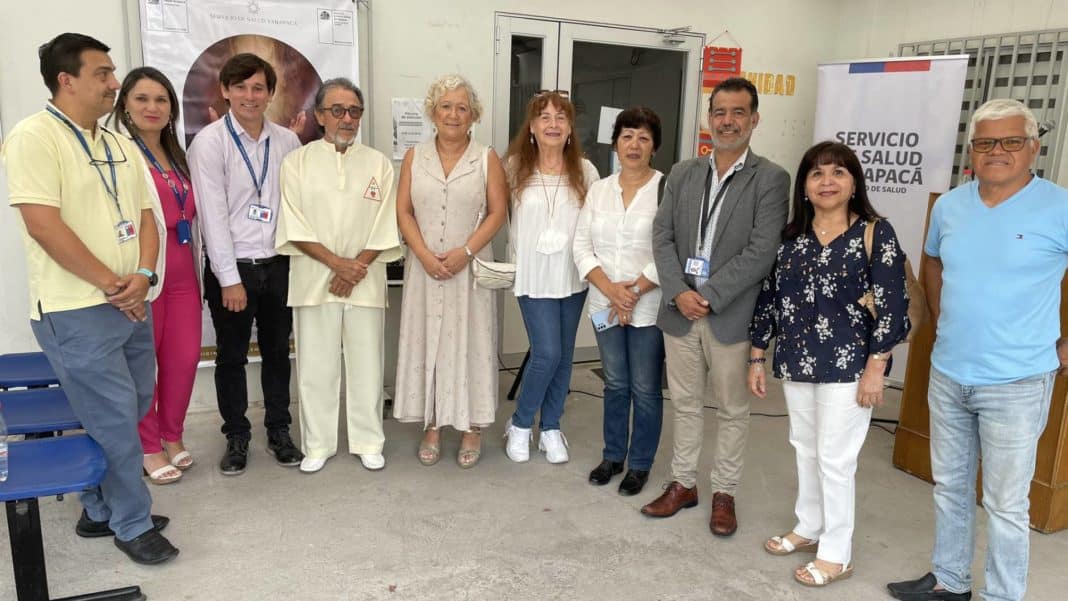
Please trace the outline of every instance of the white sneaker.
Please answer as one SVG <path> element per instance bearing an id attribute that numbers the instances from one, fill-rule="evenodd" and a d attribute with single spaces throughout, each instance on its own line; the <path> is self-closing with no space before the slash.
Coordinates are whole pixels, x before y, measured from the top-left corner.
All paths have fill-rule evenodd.
<path id="1" fill-rule="evenodd" d="M 504 435 L 507 440 L 506 447 L 506 453 L 509 459 L 518 463 L 527 462 L 529 459 L 529 441 L 532 440 L 532 433 L 530 428 L 520 428 L 513 425 L 509 418 Z"/>
<path id="2" fill-rule="evenodd" d="M 301 472 L 308 473 L 315 473 L 323 468 L 328 459 L 327 457 L 317 458 L 305 457 L 300 463 L 299 468 Z"/>
<path id="3" fill-rule="evenodd" d="M 385 462 L 384 455 L 380 454 L 359 454 L 360 460 L 364 468 L 373 471 L 382 470 L 385 466 Z"/>
<path id="4" fill-rule="evenodd" d="M 547 461 L 554 464 L 565 463 L 569 461 L 568 444 L 566 439 L 560 430 L 549 430 L 540 432 L 538 447 L 540 451 L 545 452 Z"/>

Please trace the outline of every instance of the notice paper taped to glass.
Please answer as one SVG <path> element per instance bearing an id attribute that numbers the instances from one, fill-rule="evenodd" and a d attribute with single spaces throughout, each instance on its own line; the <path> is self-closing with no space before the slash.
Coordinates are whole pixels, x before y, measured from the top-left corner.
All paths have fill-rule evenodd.
<path id="1" fill-rule="evenodd" d="M 432 139 L 433 133 L 432 123 L 427 119 L 423 112 L 423 100 L 418 98 L 392 98 L 393 152 L 392 159 L 397 160 L 402 160 L 407 150 L 422 142 Z"/>

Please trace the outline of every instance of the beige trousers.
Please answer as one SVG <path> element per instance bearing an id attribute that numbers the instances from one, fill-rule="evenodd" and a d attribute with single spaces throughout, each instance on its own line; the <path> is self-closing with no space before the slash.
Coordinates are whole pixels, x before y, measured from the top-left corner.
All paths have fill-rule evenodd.
<path id="1" fill-rule="evenodd" d="M 688 488 L 697 484 L 697 470 L 704 434 L 704 404 L 706 391 L 711 397 L 710 401 L 718 408 L 716 445 L 711 474 L 711 491 L 734 495 L 741 476 L 748 432 L 751 396 L 746 381 L 750 343 L 746 342 L 725 345 L 716 340 L 706 318 L 694 322 L 689 332 L 681 337 L 664 335 L 668 381 L 674 412 L 674 441 L 672 465 L 672 478 Z"/>
<path id="2" fill-rule="evenodd" d="M 301 448 L 304 454 L 311 458 L 325 458 L 336 454 L 337 447 L 342 361 L 344 361 L 347 434 L 350 454 L 380 454 L 385 443 L 382 424 L 383 384 L 383 344 L 384 310 L 337 303 L 327 303 L 319 306 L 293 308 L 296 349 L 296 363 L 300 405 Z"/>

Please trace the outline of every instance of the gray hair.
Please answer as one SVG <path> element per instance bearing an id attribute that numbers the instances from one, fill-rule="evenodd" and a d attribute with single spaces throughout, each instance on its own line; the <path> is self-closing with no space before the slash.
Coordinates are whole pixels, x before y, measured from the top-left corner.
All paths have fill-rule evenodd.
<path id="1" fill-rule="evenodd" d="M 321 108 L 327 94 L 331 89 L 338 88 L 344 89 L 355 93 L 361 105 L 365 105 L 363 93 L 350 79 L 342 77 L 330 79 L 324 82 L 317 92 L 314 100 L 315 108 Z"/>
<path id="2" fill-rule="evenodd" d="M 1037 139 L 1039 134 L 1038 123 L 1032 111 L 1019 101 L 1012 99 L 993 99 L 982 104 L 973 114 L 969 122 L 967 134 L 967 144 L 971 143 L 977 123 L 983 121 L 1003 119 L 1017 117 L 1023 117 L 1025 121 L 1025 132 L 1028 137 Z"/>
<path id="3" fill-rule="evenodd" d="M 479 122 L 483 109 L 482 105 L 476 92 L 470 82 L 462 76 L 457 74 L 446 74 L 436 79 L 430 86 L 424 100 L 424 111 L 428 118 L 432 119 L 434 110 L 441 98 L 448 92 L 458 89 L 463 88 L 467 93 L 472 114 L 472 122 Z"/>

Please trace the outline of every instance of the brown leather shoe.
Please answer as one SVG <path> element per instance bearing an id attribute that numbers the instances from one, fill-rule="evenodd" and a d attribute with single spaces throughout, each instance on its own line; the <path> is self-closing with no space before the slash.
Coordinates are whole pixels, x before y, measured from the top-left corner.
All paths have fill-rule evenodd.
<path id="1" fill-rule="evenodd" d="M 697 487 L 687 488 L 677 481 L 673 481 L 666 488 L 664 493 L 655 500 L 642 508 L 640 512 L 651 517 L 669 517 L 675 515 L 681 508 L 695 507 L 698 503 Z"/>
<path id="2" fill-rule="evenodd" d="M 713 534 L 719 536 L 730 536 L 734 534 L 737 529 L 737 521 L 735 509 L 734 497 L 726 493 L 718 492 L 713 494 L 713 508 L 710 521 L 710 528 Z"/>

